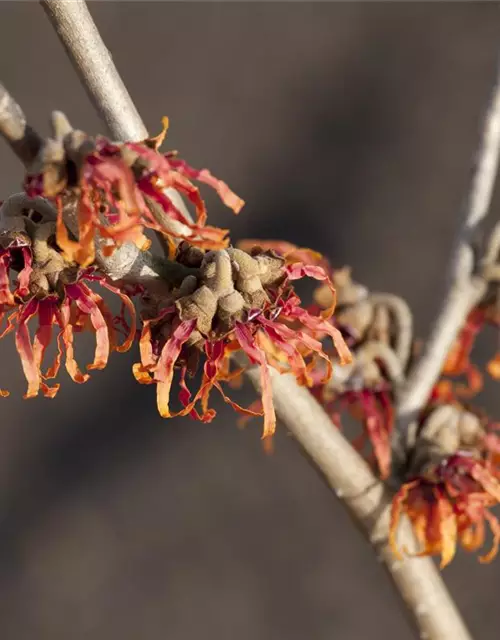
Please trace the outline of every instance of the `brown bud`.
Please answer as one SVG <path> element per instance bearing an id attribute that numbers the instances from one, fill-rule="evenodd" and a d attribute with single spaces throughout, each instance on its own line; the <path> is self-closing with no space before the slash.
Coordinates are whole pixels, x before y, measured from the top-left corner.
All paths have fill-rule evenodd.
<path id="1" fill-rule="evenodd" d="M 220 298 L 218 302 L 217 313 L 217 317 L 219 325 L 218 328 L 224 331 L 228 331 L 233 328 L 234 322 L 241 319 L 245 304 L 243 297 L 239 292 L 234 291 L 229 294 Z"/>
<path id="2" fill-rule="evenodd" d="M 244 299 L 250 307 L 259 308 L 269 299 L 262 286 L 260 274 L 261 266 L 258 261 L 242 250 L 232 248 L 227 250 L 232 260 L 236 289 L 242 294 Z"/>
<path id="3" fill-rule="evenodd" d="M 226 295 L 234 289 L 231 262 L 229 255 L 224 249 L 220 251 L 210 251 L 205 254 L 201 267 L 201 278 L 203 282 L 214 294 L 217 298 L 223 295 Z"/>
<path id="4" fill-rule="evenodd" d="M 175 303 L 182 320 L 186 320 L 197 319 L 197 329 L 203 334 L 208 334 L 212 328 L 212 324 L 217 308 L 217 298 L 207 286 L 203 285 L 192 294 L 179 299 Z"/>

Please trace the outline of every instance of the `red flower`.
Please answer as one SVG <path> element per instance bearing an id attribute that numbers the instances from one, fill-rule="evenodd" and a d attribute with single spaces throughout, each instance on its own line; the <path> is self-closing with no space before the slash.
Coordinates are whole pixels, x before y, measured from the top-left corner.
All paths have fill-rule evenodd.
<path id="1" fill-rule="evenodd" d="M 341 427 L 341 411 L 346 408 L 350 415 L 362 424 L 363 430 L 360 436 L 353 440 L 352 444 L 359 451 L 363 451 L 367 440 L 371 445 L 374 454 L 369 461 L 376 462 L 382 479 L 386 479 L 390 475 L 391 465 L 391 438 L 394 425 L 394 409 L 391 391 L 388 384 L 384 384 L 377 388 L 364 388 L 360 390 L 351 390 L 337 394 L 330 400 L 325 399 L 328 394 L 321 393 L 322 388 L 317 389 L 315 395 L 319 394 L 320 400 L 336 425 Z"/>
<path id="2" fill-rule="evenodd" d="M 490 464 L 486 461 L 480 460 L 465 452 L 460 452 L 444 459 L 423 477 L 416 477 L 404 484 L 393 499 L 390 532 L 390 545 L 397 557 L 402 558 L 397 543 L 397 531 L 401 512 L 406 513 L 413 525 L 416 536 L 422 548 L 418 555 L 441 555 L 441 568 L 445 567 L 454 557 L 458 540 L 466 550 L 475 551 L 483 545 L 485 538 L 485 524 L 488 523 L 492 531 L 494 540 L 492 550 L 479 558 L 480 562 L 489 563 L 497 553 L 500 540 L 500 523 L 488 509 L 500 502 L 500 485 Z"/>
<path id="3" fill-rule="evenodd" d="M 145 320 L 141 338 L 141 363 L 135 365 L 134 372 L 138 381 L 145 384 L 156 383 L 158 410 L 163 417 L 188 414 L 203 421 L 211 421 L 216 413 L 207 407 L 210 391 L 215 387 L 227 402 L 237 410 L 248 415 L 264 415 L 264 438 L 274 434 L 276 420 L 272 397 L 270 366 L 281 372 L 292 373 L 300 384 L 312 385 L 311 373 L 318 358 L 323 359 L 327 366 L 326 378 L 331 374 L 331 362 L 324 352 L 318 336 L 330 335 L 343 363 L 350 362 L 350 353 L 338 330 L 321 316 L 313 316 L 301 306 L 301 301 L 293 290 L 292 281 L 308 275 L 319 280 L 328 280 L 323 270 L 297 263 L 281 269 L 280 282 L 265 288 L 265 300 L 259 309 L 245 305 L 222 331 L 218 327 L 217 313 L 212 314 L 209 327 L 204 332 L 195 318 L 190 319 L 183 316 L 184 303 L 182 298 L 153 320 Z M 227 397 L 221 385 L 238 375 L 242 371 L 231 372 L 229 359 L 236 351 L 245 354 L 251 364 L 260 366 L 262 397 L 262 411 L 242 408 Z M 202 383 L 198 391 L 193 397 L 186 384 L 186 375 L 196 372 L 198 357 L 201 353 L 204 359 Z M 170 408 L 170 395 L 175 366 L 181 370 L 179 399 L 184 408 L 174 414 Z M 244 276 L 243 267 L 238 267 L 238 277 Z M 201 402 L 201 415 L 195 406 Z M 166 330 L 167 338 L 162 337 Z"/>
<path id="4" fill-rule="evenodd" d="M 215 189 L 225 204 L 238 213 L 244 203 L 221 181 L 213 177 L 207 169 L 197 171 L 171 153 L 163 154 L 156 151 L 166 131 L 168 120 L 164 120 L 164 134 L 142 143 L 115 144 L 103 137 L 85 139 L 86 150 L 77 168 L 78 176 L 74 185 L 70 173 L 54 181 L 49 168 L 40 174 L 27 176 L 25 187 L 28 196 L 41 195 L 56 201 L 59 211 L 57 231 L 57 242 L 69 262 L 75 262 L 84 267 L 94 263 L 96 232 L 105 240 L 104 250 L 109 253 L 125 241 L 133 242 L 140 248 L 146 248 L 149 242 L 142 232 L 144 228 L 156 230 L 170 238 L 188 238 L 191 244 L 217 249 L 227 246 L 227 231 L 206 225 L 207 212 L 198 188 L 193 185 L 192 178 L 209 185 Z M 63 202 L 72 196 L 78 195 L 78 241 L 70 239 L 63 217 Z M 196 223 L 189 222 L 166 193 L 170 187 L 188 198 L 195 205 Z"/>
<path id="5" fill-rule="evenodd" d="M 496 304 L 484 304 L 477 307 L 470 313 L 464 326 L 449 352 L 442 372 L 443 376 L 450 377 L 465 376 L 468 383 L 455 385 L 451 380 L 443 379 L 439 381 L 434 390 L 433 397 L 445 401 L 452 401 L 458 398 L 471 397 L 477 394 L 483 388 L 483 376 L 479 369 L 470 360 L 471 353 L 479 333 L 487 326 L 500 327 L 500 318 Z M 487 371 L 493 379 L 500 379 L 500 353 L 497 353 L 487 366 Z"/>
<path id="6" fill-rule="evenodd" d="M 59 371 L 64 350 L 66 371 L 76 383 L 87 382 L 89 375 L 80 371 L 74 356 L 74 333 L 89 329 L 96 334 L 96 348 L 93 362 L 87 366 L 88 370 L 101 369 L 106 366 L 110 351 L 114 350 L 122 352 L 129 349 L 135 336 L 135 310 L 128 295 L 108 283 L 102 278 L 89 271 L 81 273 L 70 282 L 60 279 L 57 291 L 41 292 L 37 282 L 37 270 L 33 263 L 31 249 L 27 246 L 14 245 L 0 251 L 0 322 L 6 321 L 6 326 L 2 332 L 0 338 L 15 331 L 15 341 L 28 386 L 25 398 L 36 397 L 40 391 L 47 397 L 55 397 L 60 385 L 48 386 L 47 381 L 55 378 Z M 122 312 L 114 318 L 101 297 L 89 288 L 88 282 L 96 282 L 117 294 L 122 300 Z M 46 350 L 52 340 L 54 326 L 58 328 L 57 341 L 57 353 L 51 365 L 44 372 L 43 363 Z M 117 344 L 118 325 L 124 325 L 124 308 L 129 311 L 132 318 L 127 337 L 121 345 Z M 16 287 L 12 293 L 9 283 L 10 272 L 20 259 L 22 265 L 16 280 Z M 36 316 L 38 320 L 38 325 L 32 341 L 28 325 Z M 4 391 L 1 395 L 9 395 Z"/>

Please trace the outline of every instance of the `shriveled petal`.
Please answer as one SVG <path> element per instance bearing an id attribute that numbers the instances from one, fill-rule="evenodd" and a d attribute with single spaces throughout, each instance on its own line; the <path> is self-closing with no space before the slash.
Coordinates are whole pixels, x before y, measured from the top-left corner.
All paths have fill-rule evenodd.
<path id="1" fill-rule="evenodd" d="M 89 374 L 82 374 L 76 362 L 74 355 L 74 339 L 73 328 L 69 320 L 70 311 L 69 308 L 69 300 L 65 300 L 57 313 L 57 317 L 58 323 L 62 330 L 61 334 L 61 338 L 65 348 L 66 358 L 65 363 L 66 369 L 73 381 L 79 384 L 85 383 L 90 378 Z"/>
<path id="2" fill-rule="evenodd" d="M 119 296 L 124 306 L 124 308 L 128 310 L 130 317 L 130 321 L 129 332 L 122 345 L 115 346 L 115 350 L 120 353 L 124 353 L 130 349 L 136 336 L 137 326 L 136 313 L 134 305 L 129 296 L 123 292 L 117 287 L 111 285 L 104 280 L 101 280 L 101 285 Z"/>
<path id="3" fill-rule="evenodd" d="M 51 299 L 40 301 L 38 311 L 39 325 L 34 337 L 33 344 L 33 351 L 37 368 L 41 371 L 41 368 L 45 352 L 51 342 L 52 338 L 53 323 L 55 316 L 55 304 Z"/>
<path id="4" fill-rule="evenodd" d="M 252 362 L 260 365 L 261 388 L 261 392 L 264 415 L 264 421 L 263 438 L 271 437 L 274 434 L 276 426 L 276 418 L 273 401 L 271 380 L 269 372 L 269 368 L 266 361 L 265 355 L 257 345 L 248 327 L 241 323 L 237 322 L 235 326 L 235 336 L 243 350 Z"/>
<path id="5" fill-rule="evenodd" d="M 243 200 L 236 195 L 228 186 L 225 182 L 213 176 L 207 169 L 197 170 L 191 167 L 184 161 L 177 158 L 169 158 L 170 165 L 180 173 L 189 178 L 208 185 L 216 191 L 223 203 L 237 214 L 245 204 Z"/>
<path id="6" fill-rule="evenodd" d="M 406 509 L 406 502 L 412 489 L 417 486 L 418 481 L 413 481 L 402 485 L 393 498 L 391 507 L 389 537 L 389 544 L 392 551 L 397 559 L 402 560 L 403 557 L 398 547 L 397 540 L 397 532 L 401 515 Z"/>
<path id="7" fill-rule="evenodd" d="M 162 417 L 171 417 L 169 406 L 170 393 L 174 372 L 174 366 L 181 352 L 182 347 L 192 334 L 196 327 L 196 319 L 182 322 L 177 326 L 172 335 L 167 341 L 164 346 L 157 364 L 154 370 L 157 387 L 157 403 L 159 412 Z"/>
<path id="8" fill-rule="evenodd" d="M 29 247 L 22 247 L 21 250 L 23 258 L 23 268 L 18 275 L 17 281 L 18 283 L 16 293 L 20 298 L 26 298 L 29 294 L 29 286 L 30 278 L 32 271 L 32 255 L 31 251 Z"/>
<path id="9" fill-rule="evenodd" d="M 484 555 L 479 557 L 479 561 L 484 564 L 490 563 L 497 555 L 500 544 L 500 524 L 495 516 L 486 510 L 484 514 L 485 519 L 487 520 L 490 526 L 493 536 L 493 544 L 491 549 L 488 553 Z"/>
<path id="10" fill-rule="evenodd" d="M 8 252 L 0 253 L 0 305 L 7 305 L 11 306 L 15 304 L 14 298 L 10 288 L 9 272 L 10 262 L 10 256 Z"/>
<path id="11" fill-rule="evenodd" d="M 83 284 L 66 285 L 66 293 L 69 299 L 74 300 L 77 306 L 81 311 L 89 316 L 96 335 L 96 348 L 93 363 L 87 365 L 87 370 L 99 370 L 105 368 L 108 360 L 110 349 L 108 330 L 107 324 L 98 306 L 93 299 L 91 290 Z"/>
<path id="12" fill-rule="evenodd" d="M 28 326 L 29 321 L 38 311 L 39 304 L 37 300 L 33 299 L 25 305 L 19 316 L 17 329 L 15 338 L 16 348 L 20 356 L 23 370 L 28 383 L 28 389 L 24 397 L 27 398 L 37 397 L 40 388 L 41 378 L 31 342 Z"/>
<path id="13" fill-rule="evenodd" d="M 329 319 L 333 315 L 336 305 L 337 298 L 335 288 L 329 274 L 324 268 L 320 266 L 301 263 L 295 263 L 287 267 L 288 278 L 292 281 L 306 277 L 309 277 L 321 282 L 328 286 L 332 295 L 332 302 L 328 308 L 321 312 L 321 316 L 325 319 Z"/>
<path id="14" fill-rule="evenodd" d="M 454 557 L 456 552 L 457 536 L 457 520 L 451 504 L 444 496 L 440 495 L 437 499 L 437 509 L 439 516 L 439 528 L 441 539 L 441 559 L 440 568 L 442 569 L 448 565 Z"/>

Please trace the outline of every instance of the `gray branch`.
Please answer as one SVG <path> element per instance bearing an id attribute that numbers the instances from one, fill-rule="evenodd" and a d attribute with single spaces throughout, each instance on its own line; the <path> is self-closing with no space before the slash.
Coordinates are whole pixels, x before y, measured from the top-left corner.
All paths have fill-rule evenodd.
<path id="1" fill-rule="evenodd" d="M 426 403 L 443 367 L 447 355 L 469 313 L 487 291 L 487 279 L 482 271 L 478 272 L 472 242 L 480 224 L 488 213 L 493 193 L 497 171 L 500 148 L 500 64 L 485 120 L 472 177 L 470 189 L 464 204 L 462 221 L 449 269 L 447 291 L 430 335 L 424 347 L 421 357 L 417 360 L 410 373 L 398 407 L 399 423 L 398 435 L 403 443 L 415 418 Z"/>
<path id="2" fill-rule="evenodd" d="M 277 415 L 293 436 L 336 495 L 344 504 L 371 544 L 386 569 L 412 617 L 421 637 L 431 640 L 442 640 L 447 637 L 456 640 L 472 640 L 470 635 L 438 571 L 430 558 L 407 558 L 397 561 L 388 544 L 392 495 L 375 477 L 365 462 L 332 423 L 329 417 L 305 387 L 299 387 L 291 375 L 280 375 L 271 369 L 274 402 Z M 415 551 L 416 545 L 412 528 L 408 521 L 402 519 L 399 531 L 399 545 Z M 260 374 L 256 368 L 248 372 L 252 383 L 260 389 Z"/>

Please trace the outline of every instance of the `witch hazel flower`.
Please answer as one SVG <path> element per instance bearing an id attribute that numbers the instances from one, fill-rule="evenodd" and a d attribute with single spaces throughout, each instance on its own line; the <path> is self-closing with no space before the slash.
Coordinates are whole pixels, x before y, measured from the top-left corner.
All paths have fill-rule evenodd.
<path id="1" fill-rule="evenodd" d="M 237 214 L 245 203 L 233 193 L 225 183 L 217 179 L 207 170 L 195 170 L 172 152 L 163 154 L 158 152 L 167 132 L 168 119 L 164 118 L 162 134 L 140 142 L 115 143 L 102 136 L 92 138 L 72 128 L 63 114 L 56 111 L 53 115 L 54 139 L 48 140 L 27 175 L 24 187 L 29 196 L 45 196 L 59 209 L 56 239 L 66 259 L 83 267 L 91 265 L 95 261 L 97 243 L 107 257 L 124 242 L 132 242 L 140 249 L 147 249 L 150 243 L 144 232 L 145 228 L 157 231 L 174 247 L 177 240 L 188 239 L 194 245 L 210 249 L 218 249 L 228 246 L 227 230 L 208 226 L 206 206 L 193 180 L 209 185 L 216 191 L 224 203 Z M 183 195 L 194 205 L 196 221 L 192 223 L 176 205 L 171 197 L 172 189 Z M 75 239 L 68 234 L 66 210 L 69 206 L 75 208 L 74 231 Z"/>
<path id="2" fill-rule="evenodd" d="M 256 244 L 280 254 L 291 269 L 295 263 L 307 264 L 309 269 L 320 269 L 329 275 L 329 281 L 320 283 L 313 293 L 315 304 L 309 307 L 309 312 L 320 313 L 326 309 L 330 317 L 329 322 L 341 333 L 352 353 L 351 361 L 347 366 L 339 367 L 335 352 L 324 345 L 325 352 L 333 357 L 329 364 L 334 370 L 334 376 L 325 376 L 326 366 L 324 361 L 317 362 L 310 374 L 313 379 L 312 392 L 328 414 L 335 426 L 346 431 L 344 418 L 346 414 L 362 425 L 361 435 L 351 440 L 353 445 L 359 452 L 365 452 L 367 442 L 372 449 L 367 458 L 385 480 L 389 475 L 391 466 L 391 439 L 394 423 L 394 397 L 392 380 L 395 376 L 394 354 L 383 343 L 384 334 L 390 330 L 381 317 L 378 309 L 369 298 L 367 289 L 352 279 L 351 270 L 347 267 L 336 269 L 319 253 L 281 241 L 246 240 L 239 243 L 239 247 L 247 249 Z M 330 315 L 333 304 L 335 308 L 334 314 Z"/>
<path id="3" fill-rule="evenodd" d="M 489 327 L 494 329 L 498 332 L 500 328 L 500 309 L 496 295 L 492 298 L 486 298 L 470 312 L 465 323 L 451 348 L 444 365 L 441 378 L 433 391 L 434 397 L 448 400 L 469 398 L 475 396 L 483 388 L 484 378 L 482 371 L 471 360 L 472 351 L 480 334 Z M 486 371 L 495 380 L 500 380 L 500 350 L 487 362 Z M 465 381 L 456 383 L 457 378 L 461 378 Z"/>
<path id="4" fill-rule="evenodd" d="M 319 358 L 326 363 L 325 379 L 331 375 L 331 362 L 325 353 L 319 336 L 330 335 L 342 365 L 350 361 L 350 353 L 339 331 L 329 323 L 327 315 L 312 315 L 303 306 L 293 287 L 293 281 L 306 277 L 329 281 L 325 270 L 298 263 L 286 265 L 284 259 L 272 251 L 257 249 L 250 254 L 230 246 L 227 250 L 199 252 L 196 274 L 188 274 L 163 308 L 144 321 L 140 340 L 141 362 L 135 365 L 134 372 L 138 382 L 156 385 L 158 410 L 162 416 L 189 415 L 205 422 L 211 421 L 216 413 L 209 406 L 209 394 L 215 387 L 233 408 L 247 415 L 264 415 L 263 438 L 274 435 L 276 420 L 272 397 L 270 369 L 293 374 L 300 384 L 311 386 L 313 382 L 312 372 Z M 262 394 L 260 407 L 244 409 L 228 397 L 221 384 L 233 381 L 247 366 L 258 366 L 260 370 Z M 180 373 L 178 398 L 183 408 L 173 413 L 170 406 L 173 377 L 176 367 Z M 194 395 L 188 388 L 186 379 L 200 368 L 203 362 L 201 386 Z M 231 366 L 231 360 L 240 355 L 236 371 Z M 177 258 L 183 260 L 182 245 Z"/>
<path id="5" fill-rule="evenodd" d="M 95 334 L 96 344 L 93 362 L 87 365 L 88 370 L 103 369 L 106 365 L 111 351 L 127 351 L 135 338 L 135 311 L 129 296 L 90 269 L 82 270 L 76 264 L 68 263 L 56 245 L 56 223 L 51 217 L 53 210 L 42 198 L 29 199 L 21 194 L 8 199 L 0 209 L 3 226 L 0 232 L 0 320 L 3 326 L 0 338 L 14 332 L 16 346 L 28 385 L 25 398 L 34 398 L 41 392 L 50 399 L 57 394 L 60 385 L 49 382 L 57 376 L 64 356 L 66 370 L 74 382 L 83 383 L 89 379 L 89 374 L 80 370 L 74 356 L 74 334 L 86 330 Z M 91 283 L 97 283 L 118 295 L 122 303 L 122 308 L 118 316 L 113 316 L 100 296 L 90 288 Z M 57 353 L 49 367 L 44 367 L 45 352 L 53 339 L 54 327 L 56 332 Z M 124 341 L 119 345 L 118 337 L 125 327 L 126 333 Z M 32 339 L 29 326 L 35 323 L 37 327 Z M 130 326 L 124 317 L 127 309 L 131 319 Z M 1 391 L 2 396 L 8 395 L 8 391 Z"/>
<path id="6" fill-rule="evenodd" d="M 441 555 L 441 569 L 449 564 L 455 555 L 458 542 L 466 551 L 477 552 L 485 543 L 487 525 L 491 530 L 494 539 L 491 549 L 479 557 L 479 562 L 488 563 L 497 555 L 500 542 L 500 523 L 490 509 L 500 503 L 500 489 L 499 474 L 495 458 L 499 451 L 497 435 L 488 431 L 489 426 L 476 414 L 457 406 L 443 405 L 430 410 L 420 429 L 409 465 L 405 481 L 393 499 L 389 543 L 398 559 L 409 550 L 399 548 L 397 537 L 398 527 L 401 514 L 406 514 L 412 523 L 420 548 L 415 555 Z"/>

